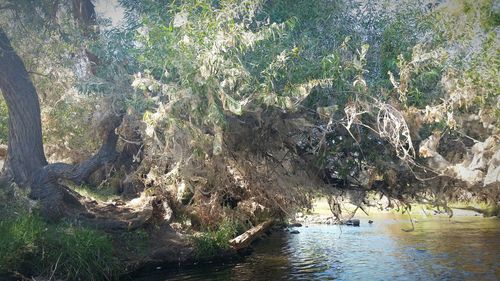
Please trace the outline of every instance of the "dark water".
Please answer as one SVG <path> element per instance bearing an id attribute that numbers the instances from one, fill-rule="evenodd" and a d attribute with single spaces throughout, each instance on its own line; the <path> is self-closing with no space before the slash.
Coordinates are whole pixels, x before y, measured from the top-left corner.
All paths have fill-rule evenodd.
<path id="1" fill-rule="evenodd" d="M 444 218 L 435 218 L 418 221 L 413 232 L 404 232 L 401 228 L 408 228 L 408 221 L 398 218 L 385 217 L 376 219 L 374 225 L 369 225 L 366 220 L 361 219 L 361 227 L 344 227 L 324 225 L 314 225 L 298 228 L 301 234 L 275 233 L 269 238 L 256 245 L 254 253 L 243 261 L 235 264 L 200 266 L 176 272 L 157 272 L 138 280 L 479 280 L 500 280 L 500 219 L 486 219 L 474 217 L 455 218 L 451 220 Z"/>

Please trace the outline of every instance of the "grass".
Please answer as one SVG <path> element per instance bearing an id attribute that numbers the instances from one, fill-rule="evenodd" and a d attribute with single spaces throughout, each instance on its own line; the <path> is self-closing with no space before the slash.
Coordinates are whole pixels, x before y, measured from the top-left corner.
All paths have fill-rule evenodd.
<path id="1" fill-rule="evenodd" d="M 24 216 L 13 220 L 2 220 L 0 223 L 0 272 L 11 272 L 20 270 L 25 266 L 24 263 L 26 258 L 37 251 L 37 245 L 40 238 L 45 230 L 46 226 L 40 219 L 34 216 Z"/>
<path id="2" fill-rule="evenodd" d="M 112 188 L 106 186 L 102 187 L 94 187 L 86 185 L 80 185 L 68 184 L 69 187 L 73 190 L 81 195 L 92 199 L 98 201 L 105 202 L 120 198 L 115 192 Z"/>
<path id="3" fill-rule="evenodd" d="M 53 224 L 46 223 L 40 216 L 35 214 L 23 213 L 14 218 L 5 219 L 0 222 L 0 272 L 19 272 L 37 276 L 53 276 L 65 280 L 109 280 L 117 277 L 118 273 L 116 259 L 113 254 L 113 249 L 110 237 L 105 233 L 95 230 L 72 225 L 67 223 Z"/>

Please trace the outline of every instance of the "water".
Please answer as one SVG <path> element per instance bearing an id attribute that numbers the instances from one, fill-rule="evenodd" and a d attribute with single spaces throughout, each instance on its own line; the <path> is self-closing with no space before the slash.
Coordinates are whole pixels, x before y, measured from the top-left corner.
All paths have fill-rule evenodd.
<path id="1" fill-rule="evenodd" d="M 344 227 L 324 225 L 314 225 L 298 228 L 301 234 L 293 234 L 276 232 L 270 237 L 256 245 L 254 253 L 243 261 L 234 264 L 197 266 L 179 271 L 156 272 L 139 280 L 300 280 L 500 280 L 500 219 L 485 219 L 477 217 L 441 218 L 435 217 L 419 221 L 411 233 L 401 230 L 409 228 L 408 221 L 400 217 L 377 218 L 372 226 L 362 219 L 360 227 Z"/>

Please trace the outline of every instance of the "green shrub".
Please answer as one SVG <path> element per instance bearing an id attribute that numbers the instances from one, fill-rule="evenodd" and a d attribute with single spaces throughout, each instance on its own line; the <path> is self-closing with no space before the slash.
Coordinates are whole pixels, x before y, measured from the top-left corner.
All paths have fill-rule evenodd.
<path id="1" fill-rule="evenodd" d="M 208 231 L 194 237 L 193 240 L 195 251 L 198 257 L 208 257 L 216 255 L 222 251 L 229 249 L 229 240 L 233 238 L 237 232 L 237 225 L 232 221 L 228 220 L 224 220 L 219 226 L 216 231 Z"/>

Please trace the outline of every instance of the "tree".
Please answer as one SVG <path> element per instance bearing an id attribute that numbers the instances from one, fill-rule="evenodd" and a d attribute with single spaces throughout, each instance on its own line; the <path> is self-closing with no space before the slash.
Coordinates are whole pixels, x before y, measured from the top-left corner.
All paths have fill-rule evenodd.
<path id="1" fill-rule="evenodd" d="M 4 31 L 0 27 L 0 88 L 8 106 L 9 114 L 9 139 L 7 157 L 4 167 L 3 174 L 4 181 L 12 181 L 22 187 L 31 187 L 30 198 L 41 200 L 44 213 L 50 218 L 58 218 L 68 211 L 68 205 L 79 206 L 77 195 L 58 183 L 58 179 L 66 179 L 79 183 L 85 182 L 90 175 L 104 163 L 113 160 L 116 156 L 115 150 L 118 137 L 113 130 L 121 123 L 121 116 L 117 115 L 108 117 L 107 133 L 102 137 L 104 143 L 99 151 L 91 158 L 81 163 L 74 165 L 59 163 L 48 165 L 43 148 L 40 112 L 40 107 L 36 90 L 21 59 L 12 47 L 8 38 Z"/>
<path id="2" fill-rule="evenodd" d="M 334 6 L 327 0 L 291 4 L 287 1 L 182 1 L 169 4 L 165 1 L 120 1 L 128 10 L 128 32 L 108 31 L 99 32 L 91 0 L 60 1 L 65 20 L 53 21 L 54 10 L 40 18 L 65 25 L 68 29 L 55 36 L 56 43 L 69 34 L 85 42 L 68 55 L 71 65 L 80 58 L 94 67 L 82 76 L 97 78 L 81 88 L 81 93 L 100 94 L 127 109 L 131 138 L 120 132 L 127 145 L 135 146 L 134 152 L 125 157 L 136 165 L 117 176 L 134 176 L 155 191 L 177 194 L 176 188 L 193 179 L 203 188 L 194 188 L 205 196 L 204 188 L 215 187 L 211 191 L 223 205 L 224 198 L 237 197 L 241 200 L 251 199 L 281 209 L 292 209 L 308 200 L 308 193 L 301 190 L 306 174 L 321 181 L 327 193 L 339 193 L 352 190 L 360 194 L 358 202 L 374 190 L 402 202 L 442 197 L 444 187 L 429 189 L 429 182 L 418 180 L 425 178 L 443 179 L 442 174 L 428 168 L 416 152 L 436 128 L 453 130 L 454 116 L 463 115 L 462 99 L 449 99 L 457 102 L 440 104 L 439 100 L 463 90 L 446 89 L 443 78 L 456 76 L 472 89 L 480 89 L 474 79 L 465 79 L 464 71 L 445 71 L 436 53 L 425 44 L 412 47 L 421 37 L 417 31 L 415 38 L 399 46 L 391 45 L 400 32 L 415 34 L 414 24 L 408 25 L 408 7 L 394 19 L 375 3 L 373 9 L 382 15 L 379 21 L 390 25 L 381 31 L 368 17 L 365 29 L 358 30 L 357 24 L 361 19 L 350 16 L 350 9 L 367 10 L 348 1 Z M 16 45 L 23 32 L 7 30 L 18 56 L 3 34 L 5 54 L 2 58 L 3 90 L 10 110 L 12 130 L 6 172 L 18 184 L 32 187 L 32 198 L 41 199 L 48 206 L 56 206 L 71 192 L 58 185 L 57 180 L 61 178 L 81 183 L 102 163 L 113 160 L 117 138 L 114 131 L 121 119 L 120 114 L 105 114 L 102 136 L 104 144 L 95 156 L 76 165 L 59 163 L 48 165 L 43 152 L 40 125 L 40 111 L 36 93 L 37 79 L 31 81 L 20 57 L 28 59 L 32 52 Z M 496 72 L 483 62 L 493 60 L 496 49 L 492 47 L 485 60 L 480 56 L 469 74 L 486 73 L 478 77 L 488 85 L 482 96 L 483 104 L 474 104 L 476 95 L 470 95 L 470 104 L 478 110 L 486 106 L 492 113 L 496 104 Z M 38 12 L 25 0 L 25 15 Z M 427 27 L 415 24 L 422 20 L 419 16 L 411 21 L 427 35 Z M 425 118 L 429 108 L 436 112 L 435 118 Z M 371 48 L 363 41 L 369 37 Z M 129 82 L 133 72 L 136 81 Z M 446 117 L 449 124 L 439 122 Z M 9 19 L 2 19 L 5 28 Z M 448 79 L 451 85 L 461 85 Z"/>
<path id="3" fill-rule="evenodd" d="M 21 59 L 16 53 L 12 47 L 8 38 L 4 31 L 0 27 L 0 88 L 7 104 L 9 111 L 9 139 L 8 156 L 4 168 L 4 172 L 10 175 L 15 182 L 22 186 L 28 184 L 35 174 L 39 172 L 47 163 L 43 149 L 40 112 L 40 107 L 36 90 Z"/>

